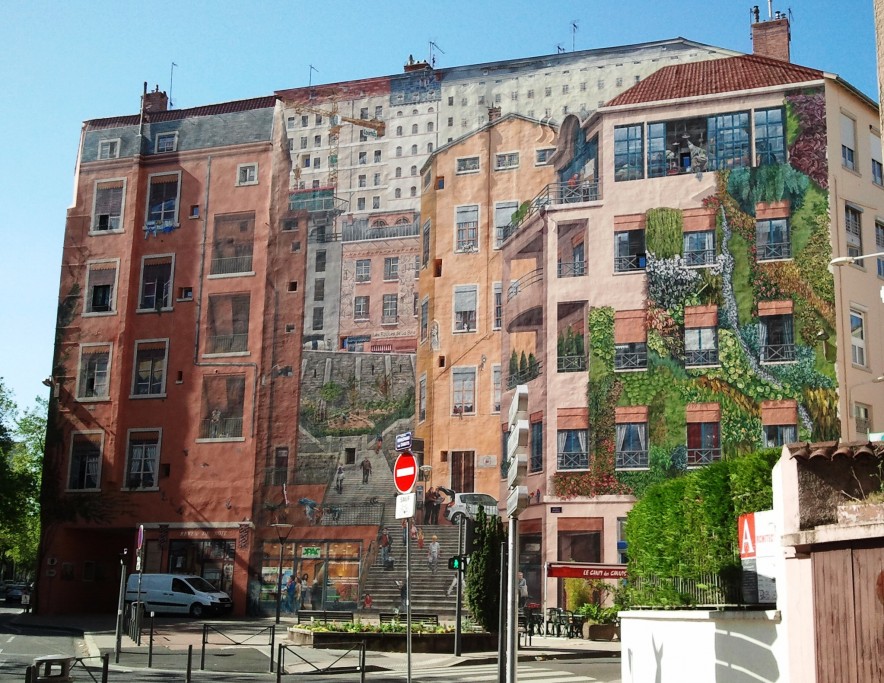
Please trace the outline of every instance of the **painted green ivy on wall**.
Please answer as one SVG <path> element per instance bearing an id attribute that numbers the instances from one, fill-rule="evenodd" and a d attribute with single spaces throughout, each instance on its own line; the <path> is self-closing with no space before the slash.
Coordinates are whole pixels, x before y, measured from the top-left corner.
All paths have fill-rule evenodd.
<path id="1" fill-rule="evenodd" d="M 839 429 L 834 364 L 834 283 L 826 267 L 830 255 L 828 202 L 820 174 L 819 93 L 790 96 L 787 109 L 791 163 L 719 172 L 716 192 L 703 202 L 717 215 L 716 244 L 720 252 L 712 268 L 690 269 L 682 259 L 683 212 L 659 207 L 646 215 L 648 366 L 643 373 L 614 373 L 614 311 L 610 308 L 591 308 L 587 318 L 590 362 L 588 396 L 592 464 L 590 473 L 559 473 L 554 476 L 554 492 L 564 498 L 630 490 L 639 498 L 647 487 L 686 469 L 685 406 L 690 403 L 718 403 L 721 409 L 721 446 L 725 458 L 752 452 L 762 446 L 761 401 L 792 399 L 799 405 L 799 439 L 825 440 L 837 436 Z M 781 365 L 760 364 L 758 301 L 789 300 L 794 301 L 795 362 Z M 648 407 L 649 469 L 644 471 L 615 472 L 615 438 L 614 409 L 615 405 Z M 684 368 L 684 307 L 711 304 L 719 306 L 719 367 L 698 369 Z M 757 261 L 755 204 L 785 201 L 790 203 L 791 260 Z"/>

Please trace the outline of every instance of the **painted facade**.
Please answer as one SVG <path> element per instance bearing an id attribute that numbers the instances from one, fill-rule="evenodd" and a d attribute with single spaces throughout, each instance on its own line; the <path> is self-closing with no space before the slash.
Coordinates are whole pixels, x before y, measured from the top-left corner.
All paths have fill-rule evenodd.
<path id="1" fill-rule="evenodd" d="M 563 122 L 553 163 L 559 178 L 535 197 L 524 219 L 508 227 L 503 249 L 505 304 L 502 362 L 511 357 L 509 373 L 528 379 L 531 420 L 528 490 L 538 491 L 542 504 L 529 507 L 519 520 L 522 528 L 536 519 L 543 528 L 541 561 L 563 560 L 562 531 L 593 531 L 587 521 L 601 517 L 598 553 L 591 561 L 618 562 L 618 518 L 628 510 L 628 499 L 662 476 L 762 446 L 804 439 L 861 438 L 874 431 L 883 396 L 874 384 L 884 368 L 884 353 L 873 331 L 881 328 L 880 279 L 870 260 L 830 271 L 832 257 L 867 254 L 884 198 L 875 169 L 878 140 L 876 107 L 843 82 L 817 71 L 751 55 L 664 69 L 618 97 L 582 123 L 576 116 Z M 585 350 L 588 371 L 570 372 Z M 554 595 L 560 588 L 550 579 L 543 594 Z M 512 394 L 503 394 L 504 411 Z"/>

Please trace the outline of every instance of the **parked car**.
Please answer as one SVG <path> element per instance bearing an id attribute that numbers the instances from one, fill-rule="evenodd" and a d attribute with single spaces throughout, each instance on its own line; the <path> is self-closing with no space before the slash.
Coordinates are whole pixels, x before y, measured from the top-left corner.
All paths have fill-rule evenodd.
<path id="1" fill-rule="evenodd" d="M 5 602 L 21 602 L 24 594 L 29 591 L 27 583 L 16 583 L 7 586 L 5 598 Z"/>
<path id="2" fill-rule="evenodd" d="M 446 518 L 453 524 L 459 524 L 462 518 L 475 519 L 477 513 L 480 507 L 484 508 L 486 516 L 499 516 L 498 501 L 488 494 L 474 493 L 454 493 L 452 502 L 448 504 L 446 511 Z"/>

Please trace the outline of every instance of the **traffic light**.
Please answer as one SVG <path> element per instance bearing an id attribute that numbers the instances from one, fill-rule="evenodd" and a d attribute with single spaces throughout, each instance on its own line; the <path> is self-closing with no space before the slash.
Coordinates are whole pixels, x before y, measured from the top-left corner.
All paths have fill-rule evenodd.
<path id="1" fill-rule="evenodd" d="M 452 570 L 464 571 L 466 567 L 466 561 L 464 556 L 455 556 L 448 559 L 448 568 Z"/>

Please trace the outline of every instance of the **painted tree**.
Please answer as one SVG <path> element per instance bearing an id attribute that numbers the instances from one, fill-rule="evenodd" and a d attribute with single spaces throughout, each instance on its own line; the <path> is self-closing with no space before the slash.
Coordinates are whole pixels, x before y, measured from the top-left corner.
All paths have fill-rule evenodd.
<path id="1" fill-rule="evenodd" d="M 499 627 L 500 581 L 501 568 L 500 553 L 501 544 L 506 538 L 505 529 L 499 516 L 488 517 L 480 506 L 475 524 L 474 537 L 475 550 L 470 557 L 466 575 L 466 598 L 467 604 L 477 623 L 487 632 L 497 632 Z"/>

